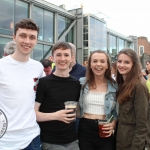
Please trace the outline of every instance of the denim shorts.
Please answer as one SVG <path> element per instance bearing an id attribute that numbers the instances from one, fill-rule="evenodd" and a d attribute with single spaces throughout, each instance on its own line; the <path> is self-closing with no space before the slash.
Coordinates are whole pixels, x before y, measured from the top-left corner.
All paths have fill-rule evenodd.
<path id="1" fill-rule="evenodd" d="M 66 144 L 59 145 L 55 144 L 51 144 L 42 142 L 42 150 L 79 150 L 78 141 L 77 139 L 76 141 Z"/>
<path id="2" fill-rule="evenodd" d="M 36 136 L 38 137 L 35 137 L 29 145 L 24 149 L 22 150 L 41 150 L 41 143 L 40 136 Z"/>

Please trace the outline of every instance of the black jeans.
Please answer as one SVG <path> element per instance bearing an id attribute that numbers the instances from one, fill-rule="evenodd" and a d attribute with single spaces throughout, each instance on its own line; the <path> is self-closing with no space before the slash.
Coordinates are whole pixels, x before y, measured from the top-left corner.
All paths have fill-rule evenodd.
<path id="1" fill-rule="evenodd" d="M 87 119 L 85 118 L 81 118 L 80 120 L 78 133 L 78 137 L 80 150 L 115 150 L 115 141 L 113 137 L 113 136 L 105 138 L 103 138 L 99 137 L 98 124 L 98 120 Z"/>

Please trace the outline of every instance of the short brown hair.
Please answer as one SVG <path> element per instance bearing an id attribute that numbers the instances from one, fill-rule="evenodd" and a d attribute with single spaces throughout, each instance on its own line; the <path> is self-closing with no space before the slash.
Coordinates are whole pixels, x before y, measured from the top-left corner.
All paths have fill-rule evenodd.
<path id="1" fill-rule="evenodd" d="M 52 57 L 54 53 L 57 49 L 67 50 L 65 49 L 70 49 L 71 53 L 72 56 L 72 53 L 73 55 L 72 48 L 69 44 L 69 43 L 62 41 L 60 42 L 58 42 L 53 46 L 52 51 Z"/>
<path id="2" fill-rule="evenodd" d="M 28 29 L 34 30 L 38 32 L 39 34 L 39 28 L 36 24 L 32 19 L 26 18 L 27 19 L 23 19 L 18 22 L 15 24 L 15 28 L 14 35 L 16 35 L 16 33 L 19 28 Z"/>

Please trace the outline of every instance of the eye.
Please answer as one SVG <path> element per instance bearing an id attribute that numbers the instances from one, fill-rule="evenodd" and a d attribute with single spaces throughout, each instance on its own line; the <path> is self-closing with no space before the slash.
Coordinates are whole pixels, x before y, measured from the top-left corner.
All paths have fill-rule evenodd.
<path id="1" fill-rule="evenodd" d="M 22 38 L 26 38 L 26 35 L 25 34 L 21 34 L 20 37 Z"/>
<path id="2" fill-rule="evenodd" d="M 119 63 L 121 63 L 121 60 L 116 61 Z"/>
<path id="3" fill-rule="evenodd" d="M 36 37 L 34 36 L 30 36 L 31 41 L 32 40 L 36 39 Z"/>

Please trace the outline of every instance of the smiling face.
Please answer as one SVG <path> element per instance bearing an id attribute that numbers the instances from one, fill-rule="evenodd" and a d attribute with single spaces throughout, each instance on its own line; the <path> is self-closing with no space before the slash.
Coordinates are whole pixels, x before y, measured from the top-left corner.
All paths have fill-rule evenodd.
<path id="1" fill-rule="evenodd" d="M 146 63 L 146 69 L 148 72 L 149 74 L 150 72 L 150 62 L 148 60 Z"/>
<path id="2" fill-rule="evenodd" d="M 53 55 L 52 58 L 52 59 L 56 66 L 56 70 L 59 71 L 57 70 L 61 71 L 60 70 L 66 71 L 64 70 L 69 70 L 69 67 L 72 61 L 72 59 L 71 50 L 69 49 L 64 49 L 64 50 L 60 48 L 55 50 Z"/>
<path id="3" fill-rule="evenodd" d="M 94 53 L 91 57 L 91 69 L 95 77 L 96 76 L 104 76 L 105 73 L 108 68 L 107 58 L 105 54 L 103 53 Z"/>
<path id="4" fill-rule="evenodd" d="M 126 79 L 126 77 L 130 72 L 133 66 L 133 62 L 131 58 L 132 57 L 127 56 L 129 55 L 124 54 L 120 54 L 118 57 L 117 65 L 117 69 L 119 73 L 123 76 L 123 79 Z"/>
<path id="5" fill-rule="evenodd" d="M 21 55 L 30 55 L 30 54 L 34 47 L 37 43 L 37 33 L 38 35 L 37 31 L 29 29 L 19 28 L 13 38 L 16 43 L 16 52 L 20 54 Z"/>

